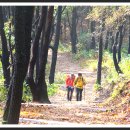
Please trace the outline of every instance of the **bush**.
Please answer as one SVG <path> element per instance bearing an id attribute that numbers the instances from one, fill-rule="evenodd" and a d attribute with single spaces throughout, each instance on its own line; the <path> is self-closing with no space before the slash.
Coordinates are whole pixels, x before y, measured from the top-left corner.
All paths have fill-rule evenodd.
<path id="1" fill-rule="evenodd" d="M 89 50 L 91 41 L 91 33 L 85 32 L 81 33 L 80 32 L 79 40 L 78 38 L 79 42 L 77 46 L 78 50 Z"/>
<path id="2" fill-rule="evenodd" d="M 2 102 L 6 101 L 8 90 L 8 89 L 3 86 L 0 86 L 0 102 Z"/>
<path id="3" fill-rule="evenodd" d="M 22 100 L 24 100 L 26 102 L 32 101 L 32 96 L 30 88 L 26 82 L 24 82 L 23 87 L 23 95 Z"/>
<path id="4" fill-rule="evenodd" d="M 56 72 L 55 79 L 55 84 L 64 84 L 65 82 L 66 74 L 59 72 L 57 74 Z"/>
<path id="5" fill-rule="evenodd" d="M 101 90 L 102 88 L 100 84 L 94 84 L 94 90 L 97 91 Z"/>
<path id="6" fill-rule="evenodd" d="M 57 84 L 48 84 L 48 96 L 52 96 L 58 91 L 59 87 Z"/>
<path id="7" fill-rule="evenodd" d="M 69 44 L 64 44 L 60 42 L 59 41 L 58 51 L 63 52 L 70 52 L 71 50 L 71 44 L 67 43 Z"/>

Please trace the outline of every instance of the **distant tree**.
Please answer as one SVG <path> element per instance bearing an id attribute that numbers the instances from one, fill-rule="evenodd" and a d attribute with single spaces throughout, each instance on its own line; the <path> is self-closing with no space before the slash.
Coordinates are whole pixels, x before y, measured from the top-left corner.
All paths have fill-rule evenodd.
<path id="1" fill-rule="evenodd" d="M 96 83 L 101 85 L 101 76 L 102 66 L 102 62 L 103 50 L 103 46 L 102 33 L 100 35 L 99 46 L 98 59 L 97 73 L 97 79 Z"/>
<path id="2" fill-rule="evenodd" d="M 113 50 L 112 49 L 114 42 L 114 37 L 112 32 L 111 30 L 109 34 L 110 36 L 110 41 L 108 47 L 109 45 L 109 51 L 111 54 Z"/>
<path id="3" fill-rule="evenodd" d="M 108 48 L 108 46 L 109 42 L 108 44 L 109 40 L 108 42 L 109 36 L 109 31 L 107 31 L 106 36 L 105 44 L 104 49 L 107 50 Z"/>
<path id="4" fill-rule="evenodd" d="M 128 54 L 130 54 L 130 16 L 128 17 L 128 21 L 129 25 L 128 23 L 129 28 L 129 32 L 128 35 L 129 33 L 128 39 L 129 37 L 128 46 Z"/>
<path id="5" fill-rule="evenodd" d="M 119 27 L 119 37 L 118 50 L 118 64 L 121 60 L 121 46 L 122 48 L 124 34 L 126 32 L 123 32 L 124 26 L 122 25 L 120 26 Z"/>
<path id="6" fill-rule="evenodd" d="M 117 31 L 116 34 L 115 41 L 113 47 L 113 59 L 115 68 L 118 74 L 121 73 L 123 73 L 120 68 L 118 64 L 116 56 L 117 52 L 117 47 L 118 41 L 119 31 Z"/>
<path id="7" fill-rule="evenodd" d="M 71 39 L 72 49 L 72 53 L 77 53 L 77 46 L 76 48 L 77 42 L 77 33 L 76 29 L 77 25 L 77 17 L 78 19 L 77 12 L 77 7 L 73 7 L 72 14 L 72 21 L 70 33 Z"/>

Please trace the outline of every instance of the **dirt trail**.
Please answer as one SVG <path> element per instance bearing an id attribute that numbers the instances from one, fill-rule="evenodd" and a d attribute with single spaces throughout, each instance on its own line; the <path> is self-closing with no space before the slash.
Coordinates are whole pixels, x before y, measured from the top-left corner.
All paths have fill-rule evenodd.
<path id="1" fill-rule="evenodd" d="M 69 73 L 74 72 L 72 73 L 77 74 L 79 71 L 83 73 L 83 76 L 87 79 L 87 83 L 84 91 L 83 92 L 83 100 L 81 101 L 76 101 L 75 94 L 75 90 L 72 101 L 67 101 L 66 98 L 66 89 L 61 84 L 61 87 L 57 94 L 49 98 L 51 102 L 51 104 L 35 104 L 31 103 L 27 104 L 23 104 L 22 107 L 20 119 L 20 124 L 40 124 L 43 126 L 69 127 L 73 126 L 75 127 L 97 125 L 115 125 L 116 121 L 114 118 L 114 121 L 112 116 L 108 117 L 106 113 L 107 109 L 108 108 L 100 108 L 99 103 L 103 101 L 103 99 L 95 100 L 96 99 L 95 94 L 93 91 L 93 86 L 95 82 L 96 78 L 96 73 L 86 69 L 84 69 L 80 67 L 78 62 L 74 62 L 71 57 L 70 53 L 59 53 L 58 56 L 56 71 L 65 73 Z M 51 56 L 50 54 L 49 57 Z"/>

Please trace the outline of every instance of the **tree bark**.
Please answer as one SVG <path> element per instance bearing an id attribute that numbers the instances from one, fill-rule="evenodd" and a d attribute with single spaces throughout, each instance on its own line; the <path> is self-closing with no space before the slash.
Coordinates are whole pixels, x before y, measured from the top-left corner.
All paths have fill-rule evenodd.
<path id="1" fill-rule="evenodd" d="M 23 88 L 23 84 L 27 71 L 30 55 L 31 36 L 32 21 L 33 15 L 33 7 L 28 7 L 21 6 L 17 7 L 14 8 L 16 8 L 15 11 L 15 48 L 16 52 L 14 66 L 14 71 L 11 84 L 10 83 L 11 91 L 11 98 L 9 104 L 9 109 L 7 117 L 7 124 L 17 124 L 19 123 L 19 119 L 21 106 L 22 94 Z M 10 96 L 10 91 L 9 94 Z"/>
<path id="2" fill-rule="evenodd" d="M 40 86 L 37 88 L 39 89 L 38 93 L 40 97 L 40 102 L 45 103 L 50 103 L 48 96 L 47 87 L 45 79 L 45 73 L 47 61 L 48 53 L 49 43 L 50 45 L 49 40 L 50 42 L 51 29 L 53 21 L 53 18 L 54 6 L 50 6 L 49 9 L 47 19 L 47 26 L 45 34 L 45 40 L 42 48 L 41 59 L 40 58 L 41 63 L 39 67 L 39 71 L 38 84 L 36 85 Z"/>
<path id="3" fill-rule="evenodd" d="M 120 26 L 119 27 L 119 39 L 118 52 L 118 64 L 121 60 L 121 49 L 123 41 L 123 25 L 122 25 Z"/>
<path id="4" fill-rule="evenodd" d="M 123 73 L 120 68 L 117 61 L 116 55 L 117 51 L 117 47 L 118 41 L 117 41 L 119 34 L 119 32 L 117 32 L 116 35 L 115 42 L 113 46 L 113 59 L 115 68 L 118 74 L 121 73 Z"/>
<path id="5" fill-rule="evenodd" d="M 110 33 L 110 41 L 109 48 L 109 52 L 112 53 L 113 49 L 114 41 L 114 37 L 111 31 Z"/>
<path id="6" fill-rule="evenodd" d="M 103 49 L 103 45 L 102 36 L 102 32 L 100 35 L 99 48 L 99 52 L 98 61 L 97 74 L 97 82 L 96 83 L 100 85 L 101 85 L 101 77 L 102 65 L 102 61 Z"/>
<path id="7" fill-rule="evenodd" d="M 56 28 L 56 32 L 54 45 L 53 49 L 54 48 L 52 52 L 52 60 L 50 72 L 49 78 L 49 82 L 50 84 L 54 83 L 55 72 L 57 57 L 57 53 L 59 44 L 60 32 L 61 19 L 62 7 L 63 6 L 59 6 L 58 8 L 57 21 Z"/>
<path id="8" fill-rule="evenodd" d="M 72 53 L 76 53 L 77 51 L 77 46 L 76 48 L 77 40 L 77 34 L 76 27 L 77 15 L 77 11 L 76 7 L 73 7 L 72 16 L 72 23 L 70 32 L 71 40 L 72 49 Z"/>
<path id="9" fill-rule="evenodd" d="M 3 15 L 2 6 L 0 6 L 0 33 L 1 37 L 2 49 L 2 56 L 1 60 L 2 60 L 3 73 L 5 81 L 4 82 L 4 86 L 8 88 L 9 87 L 10 79 L 10 73 L 9 64 L 10 66 L 9 59 L 9 54 L 7 44 L 7 40 L 5 35 L 4 26 L 4 22 Z"/>
<path id="10" fill-rule="evenodd" d="M 128 49 L 128 54 L 130 54 L 130 15 L 129 17 L 129 36 Z"/>
<path id="11" fill-rule="evenodd" d="M 109 35 L 109 31 L 107 31 L 106 38 L 105 45 L 104 49 L 107 50 L 108 48 L 108 43 Z"/>
<path id="12" fill-rule="evenodd" d="M 38 91 L 36 86 L 37 86 L 35 82 L 33 77 L 34 75 L 34 67 L 36 63 L 37 58 L 39 58 L 38 55 L 39 57 L 38 53 L 39 41 L 41 35 L 42 29 L 45 23 L 45 19 L 44 21 L 46 15 L 47 9 L 46 7 L 42 7 L 41 11 L 41 15 L 37 29 L 36 35 L 32 45 L 31 48 L 31 56 L 28 69 L 27 82 L 29 84 L 33 98 L 33 101 L 38 101 L 39 99 L 38 100 L 38 95 L 37 91 Z"/>
<path id="13" fill-rule="evenodd" d="M 93 36 L 92 36 L 90 45 L 90 49 L 95 49 L 96 47 L 95 37 Z"/>
<path id="14" fill-rule="evenodd" d="M 95 49 L 96 48 L 96 44 L 94 35 L 95 27 L 96 24 L 95 21 L 91 21 L 90 28 L 92 36 L 91 38 L 90 49 Z"/>

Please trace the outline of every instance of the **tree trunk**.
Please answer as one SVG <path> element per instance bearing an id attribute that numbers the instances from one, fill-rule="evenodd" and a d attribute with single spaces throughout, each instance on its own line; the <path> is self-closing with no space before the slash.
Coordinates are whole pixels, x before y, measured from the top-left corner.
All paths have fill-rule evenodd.
<path id="1" fill-rule="evenodd" d="M 7 119 L 7 124 L 17 124 L 19 123 L 19 119 L 21 106 L 22 94 L 23 88 L 23 84 L 27 71 L 30 55 L 31 34 L 32 23 L 33 13 L 33 7 L 28 7 L 21 6 L 17 7 L 14 8 L 16 8 L 15 11 L 15 48 L 16 52 L 14 66 L 14 71 L 11 84 L 10 83 L 11 91 L 11 98 L 9 103 L 9 107 L 6 108 L 9 108 Z M 10 93 L 9 91 L 9 95 L 10 97 Z"/>
<path id="2" fill-rule="evenodd" d="M 28 69 L 27 82 L 29 84 L 33 98 L 33 101 L 38 101 L 39 99 L 38 100 L 38 95 L 37 90 L 38 92 L 36 85 L 36 84 L 33 77 L 34 75 L 34 67 L 36 63 L 36 59 L 37 59 L 39 55 L 38 54 L 39 40 L 41 35 L 42 29 L 45 23 L 45 19 L 44 21 L 46 14 L 47 7 L 46 9 L 46 7 L 42 7 L 41 11 L 41 15 L 37 29 L 36 35 L 32 45 L 31 48 L 31 56 Z"/>
<path id="3" fill-rule="evenodd" d="M 121 60 L 121 49 L 123 41 L 123 31 L 122 33 L 123 29 L 123 25 L 119 26 L 119 39 L 118 52 L 118 64 Z"/>
<path id="4" fill-rule="evenodd" d="M 95 37 L 93 35 L 92 37 L 90 47 L 90 49 L 95 49 L 96 47 Z"/>
<path id="5" fill-rule="evenodd" d="M 129 17 L 129 37 L 128 50 L 128 54 L 130 54 L 130 15 Z"/>
<path id="6" fill-rule="evenodd" d="M 56 30 L 55 40 L 52 54 L 52 60 L 50 72 L 49 78 L 49 82 L 50 84 L 54 83 L 55 72 L 57 57 L 57 53 L 59 44 L 60 32 L 61 17 L 62 10 L 62 6 L 59 6 L 58 9 L 57 19 Z"/>
<path id="7" fill-rule="evenodd" d="M 5 35 L 4 26 L 4 22 L 3 15 L 2 6 L 0 6 L 0 31 L 2 46 L 2 56 L 1 60 L 2 60 L 3 73 L 5 81 L 4 82 L 4 86 L 8 88 L 10 81 L 10 73 L 9 64 L 10 66 L 9 59 L 9 54 L 7 44 L 7 40 Z"/>
<path id="8" fill-rule="evenodd" d="M 109 52 L 112 53 L 113 49 L 112 50 L 114 43 L 114 35 L 113 37 L 112 32 L 110 32 L 110 41 L 109 48 Z"/>
<path id="9" fill-rule="evenodd" d="M 99 48 L 99 52 L 98 61 L 97 74 L 97 82 L 96 83 L 100 85 L 101 85 L 101 77 L 102 65 L 102 61 L 103 49 L 103 45 L 102 36 L 102 32 L 100 35 Z"/>
<path id="10" fill-rule="evenodd" d="M 63 35 L 64 39 L 63 37 L 65 43 L 67 39 L 66 36 L 66 19 L 64 19 L 64 26 L 63 33 L 64 31 Z"/>
<path id="11" fill-rule="evenodd" d="M 92 36 L 91 38 L 90 49 L 95 49 L 96 48 L 96 44 L 94 34 L 93 34 L 95 30 L 95 23 L 96 25 L 95 21 L 91 21 L 90 28 Z"/>
<path id="12" fill-rule="evenodd" d="M 93 33 L 95 30 L 95 25 L 96 25 L 95 21 L 91 21 L 90 26 L 91 33 Z"/>
<path id="13" fill-rule="evenodd" d="M 77 15 L 77 11 L 76 7 L 73 7 L 72 16 L 72 23 L 70 32 L 71 40 L 72 49 L 72 53 L 76 53 L 77 51 L 77 46 L 76 48 L 77 40 L 77 34 L 76 27 Z"/>
<path id="14" fill-rule="evenodd" d="M 117 41 L 119 33 L 118 31 L 116 34 L 115 42 L 113 46 L 113 59 L 115 68 L 118 74 L 121 73 L 123 73 L 120 68 L 118 64 L 116 56 L 117 50 L 117 45 L 118 41 Z"/>
<path id="15" fill-rule="evenodd" d="M 45 34 L 45 39 L 42 49 L 41 53 L 41 57 L 40 61 L 41 61 L 39 69 L 39 73 L 38 82 L 37 86 L 39 86 L 38 89 L 39 89 L 38 93 L 40 97 L 40 102 L 45 103 L 50 103 L 50 102 L 48 98 L 47 86 L 46 84 L 45 77 L 45 73 L 47 61 L 48 53 L 49 43 L 50 45 L 49 40 L 50 42 L 51 29 L 53 21 L 53 18 L 54 6 L 50 6 L 48 13 L 47 22 L 47 26 Z"/>
<path id="16" fill-rule="evenodd" d="M 109 35 L 109 31 L 107 31 L 106 38 L 105 45 L 104 49 L 107 50 L 108 48 L 108 43 Z"/>

